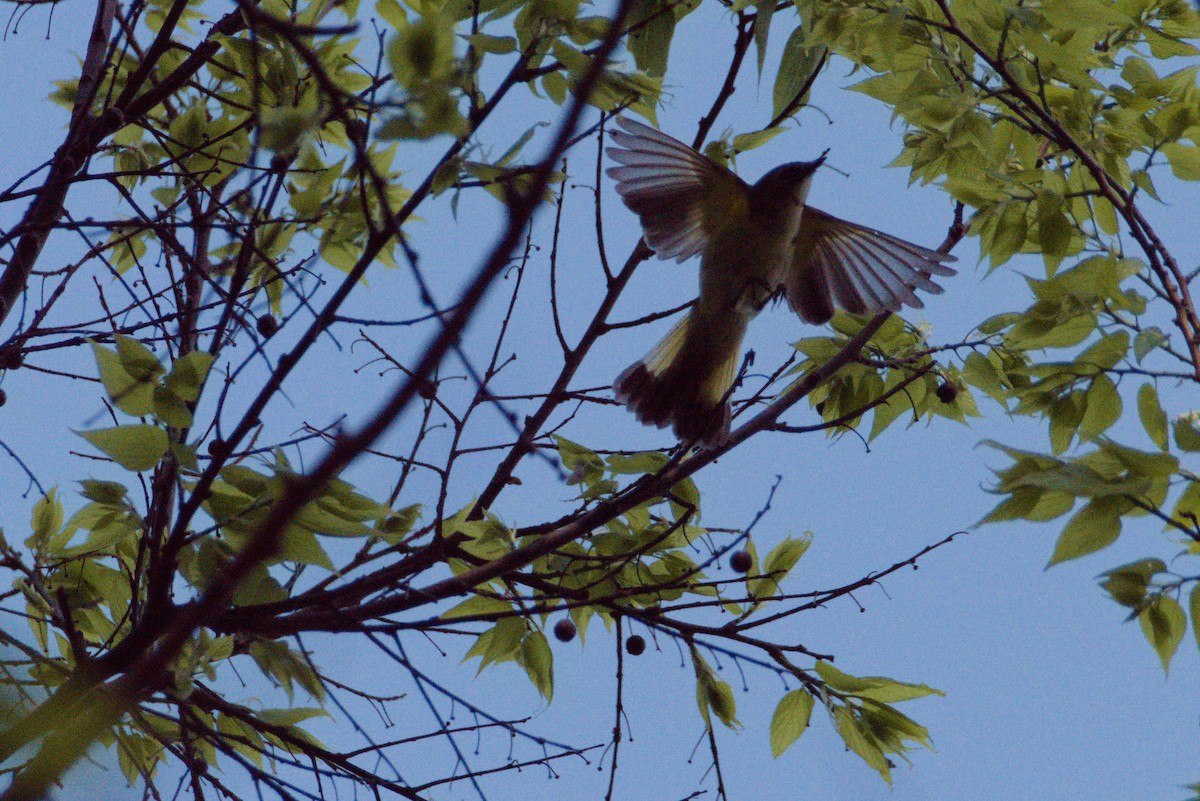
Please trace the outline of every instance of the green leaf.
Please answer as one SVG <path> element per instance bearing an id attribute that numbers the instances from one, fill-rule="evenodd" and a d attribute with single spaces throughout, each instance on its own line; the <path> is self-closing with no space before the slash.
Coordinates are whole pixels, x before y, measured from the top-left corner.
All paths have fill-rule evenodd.
<path id="1" fill-rule="evenodd" d="M 265 709 L 259 710 L 255 713 L 260 719 L 277 726 L 293 726 L 303 721 L 319 717 L 331 717 L 326 710 L 319 708 L 291 707 L 287 708 Z"/>
<path id="2" fill-rule="evenodd" d="M 890 764 L 876 740 L 848 707 L 838 707 L 834 713 L 836 729 L 848 749 L 855 753 L 880 774 L 891 785 Z"/>
<path id="3" fill-rule="evenodd" d="M 1050 408 L 1049 418 L 1050 422 L 1050 436 L 1053 454 L 1059 454 L 1068 448 L 1082 421 L 1086 403 L 1086 393 L 1075 391 L 1053 402 Z"/>
<path id="4" fill-rule="evenodd" d="M 1186 615 L 1177 601 L 1167 596 L 1159 596 L 1143 609 L 1139 616 L 1139 622 L 1145 636 L 1159 656 L 1164 672 L 1168 671 L 1170 662 L 1184 636 L 1187 626 Z"/>
<path id="5" fill-rule="evenodd" d="M 812 543 L 812 532 L 807 532 L 804 536 L 797 538 L 788 537 L 772 548 L 762 565 L 759 577 L 751 579 L 748 583 L 749 594 L 756 599 L 771 597 L 780 592 L 780 584 Z"/>
<path id="6" fill-rule="evenodd" d="M 407 15 L 403 9 L 396 0 L 376 0 L 375 10 L 392 29 L 396 30 L 407 26 Z"/>
<path id="7" fill-rule="evenodd" d="M 1039 244 L 1043 253 L 1050 256 L 1064 256 L 1068 253 L 1074 230 L 1063 211 L 1064 199 L 1061 195 L 1049 190 L 1042 190 L 1037 197 L 1037 212 Z"/>
<path id="8" fill-rule="evenodd" d="M 743 153 L 760 147 L 782 133 L 784 129 L 780 127 L 775 127 L 735 136 L 732 141 L 732 146 L 735 153 Z"/>
<path id="9" fill-rule="evenodd" d="M 999 522 L 1022 519 L 1043 522 L 1057 518 L 1070 511 L 1074 504 L 1074 497 L 1066 492 L 1046 491 L 1037 487 L 1021 487 L 1012 492 L 1011 497 L 999 503 L 980 523 Z"/>
<path id="10" fill-rule="evenodd" d="M 165 381 L 165 386 L 177 397 L 186 402 L 194 402 L 198 400 L 208 371 L 214 359 L 212 355 L 199 351 L 193 351 L 177 359 Z"/>
<path id="11" fill-rule="evenodd" d="M 1087 394 L 1087 404 L 1080 424 L 1078 433 L 1081 440 L 1088 441 L 1095 439 L 1120 419 L 1123 406 L 1120 396 L 1114 383 L 1106 374 L 1099 374 L 1092 382 Z"/>
<path id="12" fill-rule="evenodd" d="M 503 55 L 514 52 L 517 46 L 516 39 L 510 36 L 497 36 L 481 33 L 477 33 L 467 37 L 468 41 L 478 50 L 486 53 Z"/>
<path id="13" fill-rule="evenodd" d="M 63 506 L 56 496 L 57 489 L 52 488 L 34 505 L 31 524 L 34 542 L 44 543 L 62 528 L 64 513 Z"/>
<path id="14" fill-rule="evenodd" d="M 526 630 L 525 621 L 516 617 L 499 620 L 494 626 L 483 633 L 464 657 L 464 661 L 474 656 L 482 656 L 479 672 L 492 663 L 500 663 L 517 659 Z"/>
<path id="15" fill-rule="evenodd" d="M 635 29 L 627 36 L 626 44 L 637 68 L 648 75 L 655 77 L 662 77 L 667 69 L 670 47 L 678 20 L 695 8 L 699 3 L 673 3 L 668 0 L 638 0 L 631 11 L 630 22 Z"/>
<path id="16" fill-rule="evenodd" d="M 263 674 L 277 682 L 285 689 L 290 701 L 292 697 L 294 684 L 298 684 L 313 698 L 321 700 L 325 697 L 324 686 L 305 657 L 282 642 L 270 640 L 255 640 L 249 646 L 249 653 Z M 298 713 L 304 708 L 296 708 Z"/>
<path id="17" fill-rule="evenodd" d="M 553 654 L 545 636 L 541 631 L 534 630 L 521 640 L 519 660 L 534 686 L 549 703 L 552 699 L 554 687 Z"/>
<path id="18" fill-rule="evenodd" d="M 153 377 L 137 378 L 130 374 L 117 353 L 102 346 L 95 342 L 91 343 L 98 367 L 100 379 L 107 393 L 116 407 L 127 414 L 139 417 L 153 413 L 153 398 L 154 382 Z"/>
<path id="19" fill-rule="evenodd" d="M 164 372 L 162 365 L 152 351 L 139 341 L 128 336 L 116 335 L 114 339 L 116 343 L 119 360 L 127 373 L 136 380 L 143 381 L 155 379 Z"/>
<path id="20" fill-rule="evenodd" d="M 1007 398 L 1008 389 L 1005 377 L 993 362 L 985 355 L 974 350 L 968 356 L 963 365 L 962 373 L 971 385 L 979 388 L 994 400 L 1003 405 Z"/>
<path id="21" fill-rule="evenodd" d="M 384 541 L 391 545 L 399 544 L 408 536 L 416 522 L 420 518 L 423 507 L 420 503 L 409 505 L 394 512 L 381 517 L 376 524 L 375 533 Z"/>
<path id="22" fill-rule="evenodd" d="M 756 46 L 758 75 L 761 79 L 768 44 L 769 30 L 775 9 L 775 0 L 755 0 L 754 5 L 756 9 L 753 31 Z"/>
<path id="23" fill-rule="evenodd" d="M 932 695 L 944 696 L 943 692 L 923 684 L 914 684 L 901 682 L 885 677 L 856 677 L 841 671 L 828 662 L 821 660 L 816 663 L 815 670 L 828 687 L 846 694 L 883 703 L 891 703 L 925 697 Z"/>
<path id="24" fill-rule="evenodd" d="M 431 14 L 422 17 L 411 24 L 397 30 L 397 35 L 388 47 L 388 56 L 398 81 L 410 90 L 419 90 L 427 82 L 437 82 L 445 79 L 449 76 L 454 64 L 454 21 L 447 16 L 440 14 Z"/>
<path id="25" fill-rule="evenodd" d="M 192 444 L 173 442 L 170 449 L 182 468 L 190 471 L 199 472 L 199 465 L 197 455 L 196 446 Z"/>
<path id="26" fill-rule="evenodd" d="M 244 757 L 251 761 L 260 769 L 263 765 L 263 757 L 261 751 L 266 750 L 263 736 L 248 722 L 229 715 L 222 715 L 215 720 L 215 729 L 227 739 L 227 744 Z M 197 750 L 204 754 L 207 749 L 206 760 L 215 761 L 216 750 L 209 746 L 209 750 L 200 745 Z"/>
<path id="27" fill-rule="evenodd" d="M 302 527 L 293 525 L 288 527 L 281 538 L 279 550 L 274 558 L 279 561 L 320 566 L 332 572 L 335 568 L 313 532 Z"/>
<path id="28" fill-rule="evenodd" d="M 233 653 L 235 642 L 234 637 L 230 636 L 219 636 L 212 640 L 207 650 L 206 655 L 208 659 L 215 662 L 229 658 Z"/>
<path id="29" fill-rule="evenodd" d="M 813 74 L 822 64 L 825 52 L 824 48 L 809 46 L 806 42 L 806 36 L 802 24 L 792 32 L 785 44 L 773 91 L 773 106 L 772 117 L 777 117 L 790 106 L 797 108 L 804 102 L 804 97 L 797 100 L 797 96 L 805 86 L 811 82 Z"/>
<path id="30" fill-rule="evenodd" d="M 1167 158 L 1175 177 L 1187 181 L 1200 181 L 1200 146 L 1183 144 L 1178 142 L 1168 142 L 1161 147 L 1161 151 Z"/>
<path id="31" fill-rule="evenodd" d="M 698 522 L 700 518 L 700 506 L 701 500 L 699 492 L 694 481 L 691 477 L 686 477 L 672 486 L 668 494 L 673 514 L 677 520 L 682 519 L 685 515 L 689 515 L 692 523 Z"/>
<path id="32" fill-rule="evenodd" d="M 1100 371 L 1111 369 L 1126 355 L 1129 347 L 1129 336 L 1127 332 L 1121 331 L 1104 337 L 1089 347 L 1074 360 L 1077 365 L 1085 365 Z"/>
<path id="33" fill-rule="evenodd" d="M 997 221 L 988 254 L 993 268 L 1003 264 L 1024 247 L 1028 234 L 1027 212 L 1028 204 L 1023 201 L 1011 201 L 1005 205 Z"/>
<path id="34" fill-rule="evenodd" d="M 1198 647 L 1200 647 L 1200 583 L 1194 585 L 1190 594 L 1189 607 L 1194 639 L 1196 640 Z"/>
<path id="35" fill-rule="evenodd" d="M 604 462 L 596 453 L 572 441 L 560 436 L 554 436 L 564 468 L 572 472 L 567 484 L 586 483 L 597 480 L 603 476 Z"/>
<path id="36" fill-rule="evenodd" d="M 116 505 L 122 502 L 127 491 L 123 485 L 113 482 L 88 479 L 80 482 L 82 488 L 81 493 L 90 500 L 103 504 Z"/>
<path id="37" fill-rule="evenodd" d="M 1176 419 L 1173 428 L 1176 444 L 1182 450 L 1188 452 L 1200 452 L 1200 432 L 1195 428 L 1193 415 L 1185 415 Z"/>
<path id="38" fill-rule="evenodd" d="M 83 432 L 77 432 L 96 447 L 126 469 L 136 472 L 152 469 L 159 461 L 170 445 L 166 431 L 156 426 L 143 424 L 138 424 Z"/>
<path id="39" fill-rule="evenodd" d="M 670 461 L 669 457 L 658 451 L 648 451 L 639 453 L 625 454 L 617 454 L 607 457 L 608 468 L 614 475 L 621 474 L 639 474 L 654 473 L 666 466 Z"/>
<path id="40" fill-rule="evenodd" d="M 442 620 L 449 620 L 467 617 L 484 617 L 490 615 L 511 614 L 513 610 L 510 604 L 502 600 L 486 595 L 476 595 L 471 596 L 465 601 L 438 616 Z"/>
<path id="41" fill-rule="evenodd" d="M 1141 422 L 1145 430 L 1152 440 L 1161 450 L 1166 451 L 1169 447 L 1167 417 L 1160 404 L 1156 389 L 1153 384 L 1148 383 L 1139 388 L 1138 401 L 1138 411 Z"/>
<path id="42" fill-rule="evenodd" d="M 1116 495 L 1095 498 L 1074 515 L 1063 529 L 1047 567 L 1096 552 L 1112 544 L 1119 536 L 1121 529 L 1121 514 L 1130 507 L 1130 502 Z"/>
<path id="43" fill-rule="evenodd" d="M 1120 229 L 1119 221 L 1114 206 L 1107 200 L 1101 197 L 1092 197 L 1093 215 L 1096 224 L 1103 233 L 1110 235 L 1116 235 Z"/>
<path id="44" fill-rule="evenodd" d="M 1154 186 L 1152 178 L 1146 170 L 1137 170 L 1132 173 L 1131 177 L 1134 184 L 1139 188 L 1146 192 L 1152 199 L 1162 202 Z"/>
<path id="45" fill-rule="evenodd" d="M 565 76 L 559 71 L 547 73 L 542 79 L 542 86 L 549 96 L 556 104 L 561 106 L 565 100 L 568 89 L 568 82 Z"/>
<path id="46" fill-rule="evenodd" d="M 71 547 L 64 547 L 55 554 L 65 559 L 92 554 L 117 552 L 114 546 L 124 542 L 130 543 L 135 541 L 140 532 L 128 517 L 117 517 L 109 513 L 94 524 L 89 535 L 84 543 Z M 63 545 L 68 540 L 60 537 L 50 543 L 52 548 L 59 540 Z M 95 583 L 94 573 L 96 566 L 92 565 L 93 576 L 90 580 Z M 70 523 L 64 533 L 71 531 Z M 77 518 L 72 517 L 72 522 Z"/>
<path id="47" fill-rule="evenodd" d="M 253 569 L 238 586 L 233 596 L 232 601 L 235 606 L 248 606 L 278 602 L 288 598 L 288 593 L 270 574 L 264 564 Z"/>
<path id="48" fill-rule="evenodd" d="M 711 726 L 710 711 L 715 712 L 724 725 L 730 728 L 737 728 L 741 725 L 736 717 L 736 704 L 731 687 L 719 678 L 693 645 L 691 651 L 697 682 L 697 701 L 700 712 L 706 723 Z"/>
<path id="49" fill-rule="evenodd" d="M 173 118 L 169 125 L 170 138 L 174 146 L 181 146 L 186 149 L 196 149 L 206 143 L 205 130 L 208 122 L 204 102 L 194 102 L 187 109 Z"/>
<path id="50" fill-rule="evenodd" d="M 1139 332 L 1135 338 L 1133 348 L 1135 357 L 1139 365 L 1149 353 L 1167 342 L 1168 337 L 1158 327 L 1148 327 Z"/>
<path id="51" fill-rule="evenodd" d="M 1166 453 L 1141 451 L 1123 446 L 1109 440 L 1100 440 L 1101 456 L 1095 456 L 1096 462 L 1101 468 L 1111 471 L 1106 474 L 1112 476 L 1111 470 L 1128 471 L 1128 477 L 1135 482 L 1139 478 L 1153 477 L 1162 478 L 1173 476 L 1179 470 L 1179 461 L 1177 457 Z M 1122 490 L 1128 490 L 1132 484 L 1123 483 L 1119 479 L 1112 487 Z"/>
<path id="52" fill-rule="evenodd" d="M 777 758 L 804 733 L 809 724 L 814 704 L 814 697 L 804 689 L 797 689 L 787 693 L 779 702 L 771 720 L 769 732 L 772 755 Z"/>
<path id="53" fill-rule="evenodd" d="M 544 127 L 545 123 L 538 123 L 528 127 L 505 152 L 495 164 L 496 167 L 503 167 L 508 165 L 513 162 L 540 127 Z"/>
<path id="54" fill-rule="evenodd" d="M 116 735 L 119 767 L 130 786 L 135 786 L 142 776 L 153 777 L 159 761 L 165 760 L 162 748 L 152 739 L 139 734 L 122 732 Z"/>
<path id="55" fill-rule="evenodd" d="M 193 423 L 193 417 L 186 405 L 180 398 L 163 386 L 155 386 L 153 393 L 154 407 L 153 414 L 158 421 L 168 426 L 178 428 L 189 428 Z"/>
<path id="56" fill-rule="evenodd" d="M 481 558 L 488 559 L 497 558 L 511 550 L 513 539 L 513 531 L 507 527 L 491 512 L 486 512 L 482 520 L 468 519 L 474 506 L 468 504 L 464 509 L 451 518 L 443 522 L 443 531 L 448 534 L 453 533 L 460 533 L 469 539 L 461 546 L 470 553 Z"/>
<path id="57" fill-rule="evenodd" d="M 765 558 L 763 572 L 771 574 L 779 574 L 780 578 L 787 575 L 802 556 L 806 553 L 812 542 L 812 532 L 807 532 L 802 536 L 796 539 L 789 536 L 775 546 Z"/>
<path id="58" fill-rule="evenodd" d="M 1140 609 L 1144 603 L 1149 583 L 1155 574 L 1165 571 L 1167 565 L 1158 559 L 1145 559 L 1113 569 L 1102 574 L 1105 578 L 1101 585 L 1117 603 L 1135 610 Z"/>
<path id="59" fill-rule="evenodd" d="M 334 489 L 335 485 L 331 484 L 329 490 L 315 501 L 303 507 L 296 515 L 294 519 L 295 524 L 322 535 L 352 537 L 375 535 L 376 531 L 364 522 L 378 516 L 378 507 L 361 508 L 357 509 L 353 507 L 355 493 L 349 492 L 343 483 L 341 490 L 343 497 L 339 498 Z M 344 504 L 343 499 L 350 502 Z"/>

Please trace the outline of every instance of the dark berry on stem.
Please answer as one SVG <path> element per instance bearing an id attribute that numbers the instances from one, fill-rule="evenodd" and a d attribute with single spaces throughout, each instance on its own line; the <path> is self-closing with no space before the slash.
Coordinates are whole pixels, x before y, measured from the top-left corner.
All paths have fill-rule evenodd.
<path id="1" fill-rule="evenodd" d="M 553 633 L 556 639 L 564 643 L 573 640 L 576 635 L 576 625 L 569 619 L 564 618 L 556 622 L 553 628 Z"/>

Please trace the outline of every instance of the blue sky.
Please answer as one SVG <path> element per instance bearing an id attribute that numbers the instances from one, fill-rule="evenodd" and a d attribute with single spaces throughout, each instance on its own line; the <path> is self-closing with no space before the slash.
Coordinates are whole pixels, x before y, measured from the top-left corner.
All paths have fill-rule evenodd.
<path id="1" fill-rule="evenodd" d="M 829 440 L 821 435 L 759 437 L 697 476 L 708 526 L 745 526 L 763 504 L 776 473 L 784 477 L 756 536 L 761 548 L 784 535 L 813 531 L 816 542 L 793 573 L 791 590 L 833 588 L 900 561 L 957 529 L 967 534 L 875 587 L 823 609 L 783 621 L 772 633 L 836 655 L 842 670 L 931 684 L 948 694 L 900 706 L 931 731 L 937 752 L 917 752 L 895 771 L 892 790 L 844 747 L 823 716 L 783 758 L 771 759 L 766 726 L 783 687 L 774 675 L 746 668 L 745 680 L 728 662 L 722 676 L 735 687 L 743 732 L 717 731 L 731 798 L 932 799 L 1182 799 L 1182 784 L 1199 779 L 1200 667 L 1194 642 L 1186 639 L 1167 679 L 1136 624 L 1120 624 L 1125 613 L 1094 586 L 1097 572 L 1149 554 L 1171 559 L 1177 549 L 1149 522 L 1139 521 L 1104 553 L 1045 571 L 1057 526 L 973 526 L 997 500 L 985 491 L 1001 455 L 977 444 L 987 438 L 1043 449 L 1046 434 L 979 399 L 986 417 L 966 427 L 947 422 L 892 431 L 866 449 L 855 436 Z M 832 167 L 816 176 L 809 203 L 924 245 L 940 243 L 951 218 L 951 203 L 937 190 L 908 186 L 904 170 L 884 168 L 898 151 L 901 132 L 883 107 L 845 88 L 859 79 L 835 61 L 821 78 L 799 126 L 739 160 L 739 172 L 752 180 L 779 162 L 813 158 L 828 147 Z M 555 643 L 556 698 L 548 709 L 511 663 L 475 676 L 474 664 L 460 665 L 458 642 L 445 657 L 415 637 L 409 654 L 426 669 L 501 716 L 534 716 L 528 727 L 551 738 L 600 743 L 612 725 L 614 659 L 611 638 L 593 627 L 586 649 Z M 701 734 L 691 667 L 667 641 L 626 664 L 626 704 L 633 740 L 622 745 L 619 798 L 683 798 L 695 787 L 709 764 L 704 744 L 688 759 Z M 46 101 L 50 78 L 69 75 L 86 40 L 88 20 L 63 8 L 46 30 L 45 11 L 35 11 L 0 46 L 0 73 L 5 74 L 0 134 L 9 145 L 0 180 L 4 186 L 51 154 L 66 115 Z M 70 430 L 92 426 L 99 404 L 93 389 L 22 370 L 4 376 L 9 402 L 0 412 L 0 439 L 23 456 L 45 484 L 69 489 L 73 480 L 101 469 L 65 452 L 86 450 Z M 364 348 L 328 351 L 287 385 L 291 403 L 273 406 L 277 433 L 337 419 L 363 420 L 393 382 L 368 367 Z M 1019 259 L 987 278 L 970 239 L 957 248 L 960 272 L 924 310 L 905 315 L 932 327 L 932 341 L 958 341 L 989 314 L 1026 306 L 1021 274 L 1040 275 L 1040 259 Z M 724 70 L 730 29 L 707 7 L 683 22 L 674 45 L 661 129 L 689 141 Z M 490 244 L 500 216 L 492 199 L 464 197 L 455 220 L 444 195 L 424 211 L 412 234 L 444 302 Z M 560 274 L 566 308 L 588 314 L 598 278 L 587 188 L 568 193 Z M 545 465 L 528 459 L 495 511 L 513 526 L 552 517 L 566 510 L 571 488 L 556 487 Z M 695 293 L 695 264 L 645 263 L 620 305 L 619 319 L 673 306 Z M 526 798 L 531 793 L 601 798 L 608 774 L 567 760 L 556 766 L 562 778 L 546 784 L 542 768 L 506 775 L 490 786 L 490 799 Z M 634 448 L 667 447 L 670 438 L 615 408 L 563 430 L 573 440 Z M 578 386 L 603 386 L 666 331 L 668 322 L 604 339 L 575 381 Z M 1177 255 L 1200 252 L 1192 211 L 1200 198 L 1163 174 L 1158 185 L 1168 205 L 1146 209 Z M 352 314 L 403 317 L 420 310 L 402 273 L 378 274 L 355 296 Z M 748 339 L 763 366 L 779 362 L 792 340 L 817 333 L 780 307 L 759 317 Z M 715 130 L 752 131 L 769 116 L 770 84 L 757 87 L 749 68 Z M 0 454 L 0 524 L 13 542 L 23 539 L 30 505 L 19 468 Z M 367 680 L 394 669 L 361 641 L 336 640 L 336 652 L 317 658 L 340 678 Z M 546 250 L 530 262 L 529 324 L 513 331 L 512 349 L 532 356 L 549 340 L 536 310 L 545 296 Z M 604 211 L 611 259 L 622 260 L 640 236 L 635 221 L 607 186 Z M 468 353 L 484 354 L 507 288 L 502 285 L 467 338 Z M 444 742 L 403 752 L 397 764 L 450 766 Z M 485 130 L 498 150 L 534 108 L 526 103 Z M 507 373 L 510 387 L 524 385 L 553 368 L 526 357 Z M 393 711 L 418 730 L 431 724 L 399 674 L 396 687 L 414 701 Z M 390 485 L 374 464 L 359 464 L 348 477 L 370 490 Z M 416 352 L 422 337 L 382 331 L 396 352 Z M 481 488 L 464 479 L 453 487 L 452 509 L 467 503 Z M 86 770 L 114 795 L 124 782 L 115 771 Z M 773 38 L 772 68 L 792 23 L 781 13 Z M 434 798 L 473 798 L 470 787 L 459 783 Z M 243 701 L 257 692 L 230 681 L 230 699 Z M 95 797 L 96 788 L 67 787 L 61 798 Z M 403 442 L 412 420 L 403 420 L 390 435 L 392 445 Z M 1136 422 L 1116 438 L 1144 445 Z M 797 407 L 788 422 L 813 423 L 813 412 Z M 484 753 L 503 756 L 506 745 L 494 734 Z M 17 203 L 0 211 L 6 227 L 24 207 Z M 551 217 L 544 209 L 537 228 L 547 242 Z M 75 355 L 37 358 L 32 363 L 49 367 Z M 47 267 L 70 256 L 48 251 Z M 46 425 L 30 425 L 53 403 Z M 418 484 L 408 502 L 426 501 Z M 594 150 L 572 155 L 590 165 Z"/>

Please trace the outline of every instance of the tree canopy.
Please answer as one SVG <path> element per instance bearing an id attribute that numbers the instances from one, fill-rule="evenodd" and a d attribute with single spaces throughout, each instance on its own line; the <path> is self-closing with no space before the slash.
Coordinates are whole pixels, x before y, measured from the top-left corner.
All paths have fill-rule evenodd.
<path id="1" fill-rule="evenodd" d="M 809 723 L 831 727 L 851 752 L 890 782 L 897 759 L 932 741 L 907 702 L 942 694 L 919 676 L 853 675 L 793 623 L 919 562 L 959 532 L 936 532 L 924 548 L 835 587 L 788 578 L 820 532 L 781 532 L 765 522 L 787 460 L 750 476 L 762 493 L 735 510 L 708 506 L 697 484 L 754 439 L 822 459 L 827 440 L 919 439 L 934 426 L 1029 418 L 1041 445 L 996 441 L 995 507 L 980 523 L 1053 523 L 1050 565 L 1094 554 L 1136 531 L 1145 557 L 1100 568 L 1099 586 L 1142 630 L 1165 671 L 1186 638 L 1200 643 L 1200 417 L 1191 394 L 1200 382 L 1200 321 L 1189 289 L 1200 270 L 1154 211 L 1200 177 L 1200 12 L 1183 0 L 797 0 L 793 3 L 626 0 L 595 6 L 575 0 L 243 0 L 237 3 L 98 0 L 76 72 L 19 88 L 63 110 L 27 122 L 36 145 L 0 192 L 0 449 L 6 623 L 0 630 L 5 800 L 39 798 L 87 753 L 108 753 L 145 796 L 324 798 L 332 791 L 414 799 L 496 795 L 498 785 L 530 765 L 563 778 L 599 764 L 613 798 L 630 720 L 621 689 L 647 649 L 677 650 L 697 706 L 706 772 L 690 790 L 725 798 L 753 791 L 727 785 L 720 757 L 722 732 L 742 726 L 727 667 L 778 677 L 763 749 L 803 749 Z M 652 268 L 692 287 L 693 266 L 652 266 L 648 247 L 606 236 L 606 226 L 632 224 L 603 173 L 612 114 L 653 122 L 675 94 L 706 98 L 691 131 L 671 131 L 720 163 L 796 160 L 772 151 L 777 135 L 820 114 L 808 101 L 834 68 L 897 120 L 881 156 L 927 187 L 946 253 L 977 245 L 982 272 L 1020 265 L 1027 279 L 997 313 L 952 339 L 902 315 L 837 316 L 826 329 L 807 328 L 780 359 L 742 362 L 727 441 L 698 448 L 637 425 L 612 397 L 611 378 L 683 308 L 634 291 Z M 557 644 L 578 639 L 617 683 L 607 724 L 560 738 L 501 699 L 466 691 L 449 676 L 517 667 L 547 705 L 554 704 Z M 807 500 L 870 518 L 875 488 Z M 710 42 L 707 70 L 671 57 L 673 39 Z M 42 3 L 14 3 L 10 25 L 59 24 Z M 758 82 L 752 115 L 727 113 L 734 89 Z"/>

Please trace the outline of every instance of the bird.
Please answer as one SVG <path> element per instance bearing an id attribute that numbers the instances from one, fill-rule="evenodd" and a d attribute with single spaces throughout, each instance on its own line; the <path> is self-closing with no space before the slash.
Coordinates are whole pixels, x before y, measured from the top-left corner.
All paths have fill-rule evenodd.
<path id="1" fill-rule="evenodd" d="M 811 161 L 792 162 L 773 168 L 752 185 L 695 149 L 647 125 L 619 115 L 607 153 L 617 165 L 606 169 L 625 205 L 639 217 L 645 244 L 660 259 L 682 262 L 700 254 L 699 295 L 690 310 L 646 356 L 619 374 L 613 385 L 617 400 L 632 410 L 640 422 L 661 428 L 671 425 L 679 441 L 713 447 L 726 439 L 730 425 L 729 403 L 747 325 L 771 300 L 783 296 L 792 310 L 808 324 L 829 322 L 837 308 L 859 315 L 899 311 L 902 306 L 924 307 L 917 290 L 938 294 L 944 291 L 932 276 L 953 276 L 957 271 L 944 265 L 955 257 L 834 216 L 804 203 L 813 177 L 828 152 Z"/>

